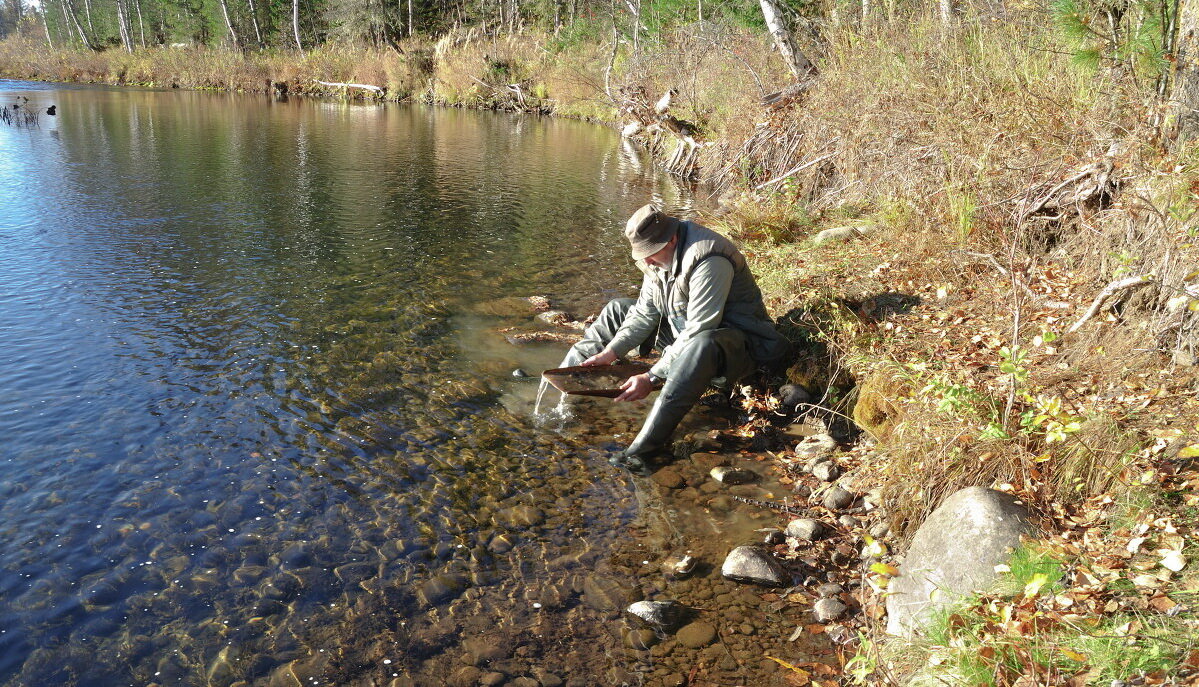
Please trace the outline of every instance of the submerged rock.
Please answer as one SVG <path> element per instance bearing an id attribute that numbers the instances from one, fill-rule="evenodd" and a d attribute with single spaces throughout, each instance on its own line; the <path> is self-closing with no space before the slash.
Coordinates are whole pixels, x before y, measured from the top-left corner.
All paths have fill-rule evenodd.
<path id="1" fill-rule="evenodd" d="M 738 546 L 730 552 L 722 566 L 722 575 L 731 580 L 768 586 L 785 586 L 791 583 L 791 578 L 781 563 L 767 551 L 753 546 Z"/>
<path id="2" fill-rule="evenodd" d="M 626 608 L 626 613 L 649 626 L 655 629 L 670 633 L 688 620 L 692 614 L 693 610 L 673 600 L 664 601 L 637 601 Z"/>
<path id="3" fill-rule="evenodd" d="M 758 475 L 752 471 L 728 466 L 718 466 L 711 469 L 710 474 L 713 479 L 724 484 L 735 485 L 749 484 L 758 481 Z"/>
<path id="4" fill-rule="evenodd" d="M 685 626 L 678 631 L 675 636 L 678 642 L 684 646 L 690 648 L 701 648 L 709 645 L 716 639 L 716 628 L 711 624 L 704 622 L 695 622 Z"/>
<path id="5" fill-rule="evenodd" d="M 694 572 L 698 564 L 698 558 L 689 554 L 677 554 L 669 557 L 663 562 L 662 567 L 663 572 L 669 577 L 675 579 L 681 579 L 686 577 Z"/>

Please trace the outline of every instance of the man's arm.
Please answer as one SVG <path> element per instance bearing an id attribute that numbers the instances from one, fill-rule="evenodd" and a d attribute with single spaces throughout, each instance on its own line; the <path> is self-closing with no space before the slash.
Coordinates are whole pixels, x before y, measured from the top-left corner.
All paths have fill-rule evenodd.
<path id="1" fill-rule="evenodd" d="M 636 303 L 629 311 L 615 335 L 602 352 L 584 362 L 583 365 L 610 364 L 656 333 L 662 315 L 653 303 L 651 295 L 655 287 L 652 275 L 646 274 Z"/>
<path id="2" fill-rule="evenodd" d="M 731 261 L 721 256 L 712 256 L 702 262 L 694 268 L 689 278 L 689 295 L 686 326 L 673 343 L 664 350 L 660 359 L 649 371 L 657 378 L 668 378 L 672 364 L 686 343 L 701 332 L 718 328 L 722 320 L 733 278 L 734 270 Z"/>

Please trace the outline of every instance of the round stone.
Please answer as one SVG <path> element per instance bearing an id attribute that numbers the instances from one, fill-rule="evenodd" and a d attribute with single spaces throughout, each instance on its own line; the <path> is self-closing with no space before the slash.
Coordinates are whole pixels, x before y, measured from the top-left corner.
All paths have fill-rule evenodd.
<path id="1" fill-rule="evenodd" d="M 676 635 L 677 641 L 684 646 L 690 648 L 701 648 L 707 646 L 713 642 L 716 636 L 716 628 L 707 622 L 694 622 L 681 628 Z"/>
<path id="2" fill-rule="evenodd" d="M 818 622 L 828 622 L 839 619 L 847 610 L 847 606 L 839 600 L 832 598 L 822 598 L 813 607 L 813 611 L 815 618 Z"/>
<path id="3" fill-rule="evenodd" d="M 825 526 L 817 520 L 805 518 L 801 518 L 790 521 L 785 530 L 786 536 L 809 542 L 819 539 L 825 533 Z"/>

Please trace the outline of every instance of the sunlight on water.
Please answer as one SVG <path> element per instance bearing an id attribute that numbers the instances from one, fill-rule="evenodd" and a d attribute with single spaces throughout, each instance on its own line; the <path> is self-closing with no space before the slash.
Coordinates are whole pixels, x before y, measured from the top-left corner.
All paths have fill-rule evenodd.
<path id="1" fill-rule="evenodd" d="M 0 99 L 18 90 L 39 106 L 56 103 L 59 115 L 39 128 L 0 127 L 0 252 L 0 330 L 5 333 L 0 411 L 4 474 L 0 482 L 0 595 L 0 685 L 252 684 L 445 684 L 492 671 L 515 679 L 584 676 L 597 682 L 648 682 L 706 660 L 690 648 L 654 657 L 631 649 L 619 613 L 630 594 L 675 595 L 694 604 L 723 593 L 716 557 L 762 518 L 713 513 L 702 470 L 688 463 L 677 468 L 691 484 L 673 496 L 607 465 L 606 452 L 636 432 L 645 405 L 564 401 L 544 409 L 546 386 L 513 377 L 513 369 L 544 370 L 562 358 L 566 344 L 516 346 L 503 333 L 539 328 L 526 297 L 541 296 L 581 319 L 637 281 L 620 228 L 627 214 L 650 197 L 682 209 L 692 202 L 669 178 L 655 176 L 608 130 L 575 122 L 425 108 L 0 81 Z M 653 557 L 681 548 L 703 549 L 706 573 L 667 588 Z M 727 418 L 697 414 L 688 427 L 727 426 Z M 720 680 L 755 682 L 735 665 Z M 754 642 L 784 642 L 762 624 Z"/>

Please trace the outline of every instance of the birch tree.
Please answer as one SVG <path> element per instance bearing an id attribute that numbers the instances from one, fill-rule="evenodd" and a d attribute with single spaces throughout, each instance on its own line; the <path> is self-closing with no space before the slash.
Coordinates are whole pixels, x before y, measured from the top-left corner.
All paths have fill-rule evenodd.
<path id="1" fill-rule="evenodd" d="M 220 0 L 220 6 L 234 49 L 239 51 L 240 47 L 240 41 L 229 13 L 227 0 Z"/>
<path id="2" fill-rule="evenodd" d="M 303 48 L 301 38 L 300 27 L 299 23 L 300 9 L 299 0 L 292 0 L 292 24 L 295 41 L 297 49 L 302 52 Z"/>
<path id="3" fill-rule="evenodd" d="M 759 0 L 765 22 L 778 50 L 792 73 L 798 79 L 803 79 L 810 75 L 815 73 L 816 69 L 809 59 L 795 46 L 793 34 L 787 25 L 786 19 L 781 13 L 773 0 Z"/>

